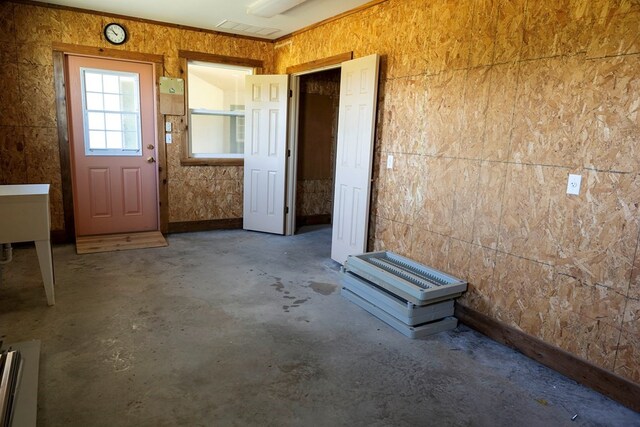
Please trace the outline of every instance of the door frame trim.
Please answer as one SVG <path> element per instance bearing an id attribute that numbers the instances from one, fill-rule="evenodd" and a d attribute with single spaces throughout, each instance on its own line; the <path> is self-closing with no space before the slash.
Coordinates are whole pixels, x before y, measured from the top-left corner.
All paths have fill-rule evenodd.
<path id="1" fill-rule="evenodd" d="M 168 233 L 169 215 L 167 173 L 167 154 L 164 142 L 164 117 L 159 110 L 159 77 L 164 76 L 164 55 L 159 55 L 131 52 L 105 48 L 59 43 L 53 43 L 53 68 L 56 104 L 56 110 L 62 186 L 65 232 L 65 241 L 70 242 L 75 241 L 75 226 L 73 196 L 71 158 L 68 119 L 70 114 L 68 106 L 66 85 L 68 78 L 65 56 L 70 55 L 86 56 L 151 64 L 154 72 L 154 98 L 155 108 L 157 161 L 159 230 L 164 234 Z"/>
<path id="2" fill-rule="evenodd" d="M 288 209 L 285 218 L 285 235 L 294 235 L 296 227 L 296 198 L 297 180 L 299 113 L 300 87 L 300 77 L 306 75 L 333 69 L 341 69 L 347 54 L 344 54 L 329 58 L 340 62 L 335 62 L 328 64 L 325 62 L 321 66 L 314 68 L 303 67 L 305 64 L 295 66 L 301 70 L 289 75 L 289 87 L 291 95 L 289 101 L 288 149 L 290 153 L 287 160 L 287 170 L 286 185 L 285 204 Z M 352 51 L 348 55 L 352 57 Z"/>

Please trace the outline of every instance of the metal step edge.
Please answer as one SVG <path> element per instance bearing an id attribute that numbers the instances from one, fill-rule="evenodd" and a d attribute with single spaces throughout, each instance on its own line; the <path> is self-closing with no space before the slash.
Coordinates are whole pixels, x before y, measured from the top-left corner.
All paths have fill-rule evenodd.
<path id="1" fill-rule="evenodd" d="M 454 329 L 457 325 L 457 318 L 453 317 L 447 317 L 437 321 L 415 326 L 410 326 L 403 323 L 394 317 L 364 300 L 347 289 L 342 288 L 341 295 L 390 326 L 409 338 L 416 339 L 423 338 L 444 331 Z"/>
<path id="2" fill-rule="evenodd" d="M 453 300 L 449 300 L 430 305 L 409 307 L 403 300 L 367 283 L 362 279 L 349 273 L 344 273 L 341 282 L 344 287 L 361 298 L 374 305 L 408 325 L 412 326 L 454 315 L 454 304 Z"/>

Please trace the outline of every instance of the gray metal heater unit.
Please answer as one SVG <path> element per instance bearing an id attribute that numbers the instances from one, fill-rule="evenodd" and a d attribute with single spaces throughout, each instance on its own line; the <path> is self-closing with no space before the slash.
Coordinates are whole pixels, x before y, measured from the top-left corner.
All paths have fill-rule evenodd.
<path id="1" fill-rule="evenodd" d="M 467 283 L 454 277 L 391 252 L 375 252 L 348 257 L 343 267 L 342 284 L 342 295 L 410 338 L 419 338 L 457 327 L 457 319 L 453 317 L 454 307 L 454 299 L 466 291 Z"/>

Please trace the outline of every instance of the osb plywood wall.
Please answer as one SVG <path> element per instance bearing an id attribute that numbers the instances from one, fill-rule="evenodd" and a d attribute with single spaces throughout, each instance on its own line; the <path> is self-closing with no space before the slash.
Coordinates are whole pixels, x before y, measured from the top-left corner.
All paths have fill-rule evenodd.
<path id="1" fill-rule="evenodd" d="M 52 42 L 58 42 L 164 55 L 165 76 L 180 77 L 179 49 L 223 55 L 264 60 L 266 72 L 272 68 L 273 48 L 271 43 L 255 41 L 135 21 L 16 3 L 0 2 L 0 78 L 3 84 L 0 96 L 0 183 L 52 183 L 52 229 L 63 230 L 64 222 L 52 63 Z M 168 158 L 169 213 L 171 222 L 242 217 L 242 167 L 195 166 L 185 167 L 180 165 L 180 154 L 184 125 L 181 117 L 171 117 L 174 127 L 174 143 L 167 146 Z M 130 40 L 121 47 L 115 47 L 107 43 L 102 36 L 103 25 L 114 20 L 122 23 L 129 30 Z"/>
<path id="2" fill-rule="evenodd" d="M 329 152 L 329 161 L 324 179 L 306 179 L 301 176 L 299 166 L 298 173 L 296 200 L 297 209 L 296 216 L 332 215 L 332 211 L 335 141 L 337 130 L 337 118 L 339 98 L 340 78 L 340 70 L 330 70 L 324 72 L 305 75 L 300 78 L 300 96 L 307 94 L 314 94 L 330 97 L 331 103 L 332 117 L 328 118 L 329 122 L 322 125 L 330 127 L 330 141 L 307 141 L 307 143 L 321 143 Z"/>
<path id="3" fill-rule="evenodd" d="M 349 51 L 357 57 L 379 52 L 382 62 L 372 205 L 371 249 L 392 249 L 469 280 L 471 286 L 462 303 L 634 381 L 640 382 L 640 258 L 637 254 L 640 214 L 640 37 L 640 3 L 636 0 L 437 0 L 391 0 L 292 37 L 289 43 L 271 44 L 124 20 L 132 38 L 122 49 L 165 55 L 166 76 L 179 76 L 178 49 L 263 59 L 267 72 Z M 0 94 L 0 183 L 52 182 L 53 229 L 62 229 L 63 223 L 51 52 L 52 41 L 110 48 L 100 36 L 108 17 L 4 2 L 0 4 L 0 73 L 4 86 Z M 170 221 L 180 221 L 241 216 L 241 167 L 181 167 L 179 137 L 174 130 L 175 143 L 168 146 Z M 567 174 L 579 173 L 584 177 L 580 196 L 565 195 Z M 395 155 L 394 169 L 385 169 L 387 154 Z"/>
<path id="4" fill-rule="evenodd" d="M 551 2 L 542 0 L 391 0 L 382 4 L 300 34 L 276 46 L 276 69 L 282 73 L 286 67 L 353 50 L 355 58 L 378 52 L 382 57 L 370 249 L 390 249 L 469 280 L 471 286 L 461 303 L 634 381 L 640 382 L 640 258 L 637 254 L 640 211 L 640 2 L 631 0 L 563 0 Z M 566 196 L 567 177 L 572 172 L 583 176 L 580 196 Z M 395 155 L 394 169 L 385 169 L 388 154 Z"/>

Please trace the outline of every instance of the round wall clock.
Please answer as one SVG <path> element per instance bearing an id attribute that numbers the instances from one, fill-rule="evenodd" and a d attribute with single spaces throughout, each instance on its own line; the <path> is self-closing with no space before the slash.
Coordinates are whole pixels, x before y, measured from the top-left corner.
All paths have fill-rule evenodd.
<path id="1" fill-rule="evenodd" d="M 115 45 L 120 45 L 126 42 L 128 37 L 126 29 L 121 25 L 117 23 L 110 23 L 105 26 L 104 31 L 105 38 L 111 43 Z"/>

